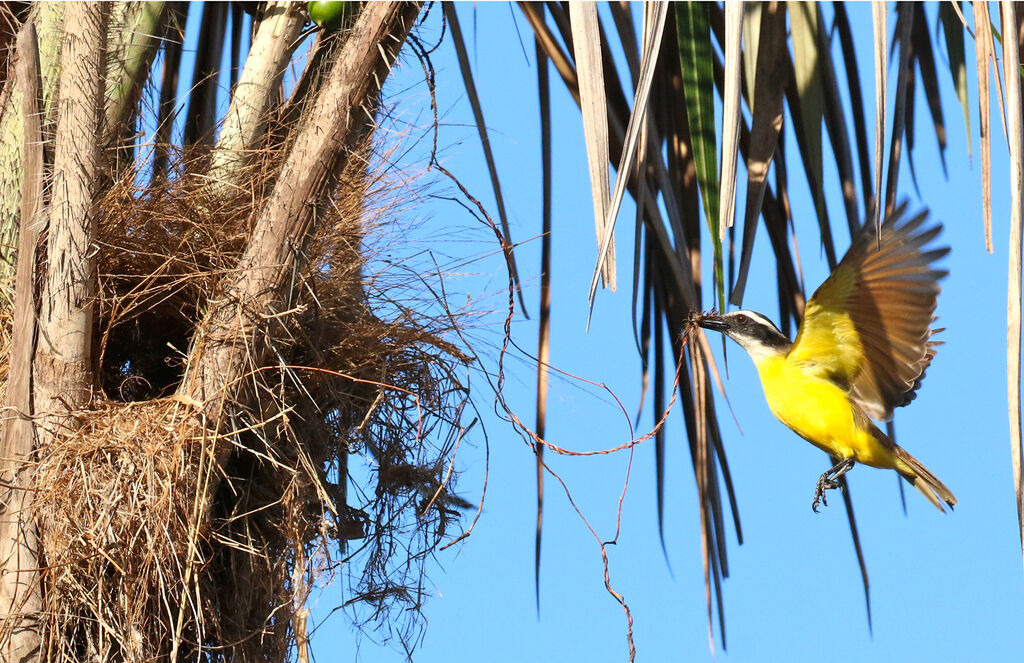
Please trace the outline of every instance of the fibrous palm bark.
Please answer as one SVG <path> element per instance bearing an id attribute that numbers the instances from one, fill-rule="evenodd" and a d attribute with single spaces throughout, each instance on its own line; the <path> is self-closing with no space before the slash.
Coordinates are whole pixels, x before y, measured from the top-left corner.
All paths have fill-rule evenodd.
<path id="1" fill-rule="evenodd" d="M 96 225 L 94 205 L 100 174 L 107 29 L 110 5 L 77 1 L 67 7 L 67 22 L 62 49 L 54 146 L 53 191 L 49 209 L 47 259 L 38 325 L 38 343 L 32 363 L 31 409 L 36 421 L 17 439 L 18 453 L 10 460 L 26 465 L 18 472 L 24 482 L 31 484 L 30 460 L 36 444 L 43 445 L 75 423 L 69 413 L 89 404 L 94 386 L 92 367 L 92 333 L 96 287 L 94 250 Z M 31 505 L 31 485 L 13 493 L 7 512 L 13 531 L 3 532 L 5 545 L 13 538 L 24 543 L 12 547 L 20 554 L 3 560 L 4 579 L 15 578 L 9 601 L 14 611 L 8 614 L 4 630 L 9 629 L 7 660 L 32 662 L 40 657 L 38 623 L 41 604 L 38 571 L 42 565 Z"/>

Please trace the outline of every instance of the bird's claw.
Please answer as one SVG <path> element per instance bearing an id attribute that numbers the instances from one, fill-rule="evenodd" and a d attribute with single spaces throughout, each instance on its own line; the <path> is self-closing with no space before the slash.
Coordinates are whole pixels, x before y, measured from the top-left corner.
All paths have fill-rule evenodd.
<path id="1" fill-rule="evenodd" d="M 851 459 L 846 459 L 836 464 L 835 466 L 821 475 L 816 485 L 815 494 L 812 503 L 812 509 L 815 513 L 819 513 L 818 508 L 819 504 L 827 507 L 826 491 L 836 489 L 844 490 L 842 482 L 838 480 L 852 467 L 853 463 Z"/>
<path id="2" fill-rule="evenodd" d="M 826 475 L 822 475 L 819 479 L 816 486 L 815 495 L 812 504 L 812 509 L 815 513 L 819 513 L 818 508 L 819 504 L 827 507 L 826 491 L 840 487 L 839 482 L 829 479 Z"/>

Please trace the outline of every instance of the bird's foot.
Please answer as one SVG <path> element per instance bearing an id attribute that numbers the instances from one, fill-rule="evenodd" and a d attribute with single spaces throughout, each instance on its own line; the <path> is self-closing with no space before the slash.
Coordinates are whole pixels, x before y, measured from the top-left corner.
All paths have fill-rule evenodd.
<path id="1" fill-rule="evenodd" d="M 818 509 L 819 503 L 827 507 L 826 491 L 833 489 L 840 488 L 841 484 L 836 480 L 829 477 L 830 472 L 826 472 L 821 475 L 816 485 L 815 494 L 812 503 L 812 509 L 815 513 L 819 513 Z"/>
<path id="2" fill-rule="evenodd" d="M 831 468 L 820 476 L 816 486 L 814 498 L 812 502 L 812 509 L 815 513 L 819 513 L 818 509 L 819 503 L 827 507 L 826 491 L 834 489 L 843 489 L 843 484 L 839 480 L 846 472 L 853 467 L 855 461 L 851 458 L 847 458 L 839 461 Z"/>

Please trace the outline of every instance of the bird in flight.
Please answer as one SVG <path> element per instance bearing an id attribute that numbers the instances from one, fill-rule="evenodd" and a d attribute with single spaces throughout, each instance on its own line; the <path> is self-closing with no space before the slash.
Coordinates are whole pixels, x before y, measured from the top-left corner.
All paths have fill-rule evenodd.
<path id="1" fill-rule="evenodd" d="M 941 224 L 926 225 L 927 211 L 905 220 L 902 205 L 884 222 L 879 238 L 874 227 L 864 227 L 839 264 L 809 300 L 795 342 L 791 342 L 766 316 L 748 310 L 696 316 L 695 321 L 702 327 L 724 333 L 744 348 L 756 365 L 769 408 L 778 419 L 804 439 L 829 454 L 834 465 L 818 479 L 812 504 L 815 513 L 827 490 L 840 487 L 839 479 L 857 463 L 896 471 L 939 509 L 957 504 L 953 493 L 931 472 L 878 428 L 872 420 L 888 421 L 896 408 L 910 403 L 939 344 L 931 340 L 940 279 L 948 273 L 933 264 L 947 254 L 950 248 L 927 248 L 941 231 Z"/>

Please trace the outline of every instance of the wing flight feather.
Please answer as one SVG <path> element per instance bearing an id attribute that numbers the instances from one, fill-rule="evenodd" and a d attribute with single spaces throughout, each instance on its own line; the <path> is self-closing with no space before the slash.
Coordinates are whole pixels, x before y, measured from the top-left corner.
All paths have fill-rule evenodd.
<path id="1" fill-rule="evenodd" d="M 949 247 L 924 250 L 941 232 L 941 224 L 926 226 L 927 211 L 908 219 L 903 218 L 904 203 L 885 221 L 879 242 L 873 227 L 866 227 L 856 239 L 838 266 L 807 303 L 805 316 L 787 360 L 848 388 L 852 399 L 872 418 L 881 421 L 891 419 L 893 408 L 910 403 L 938 344 L 931 340 L 940 279 L 948 273 L 933 264 L 949 253 Z"/>

